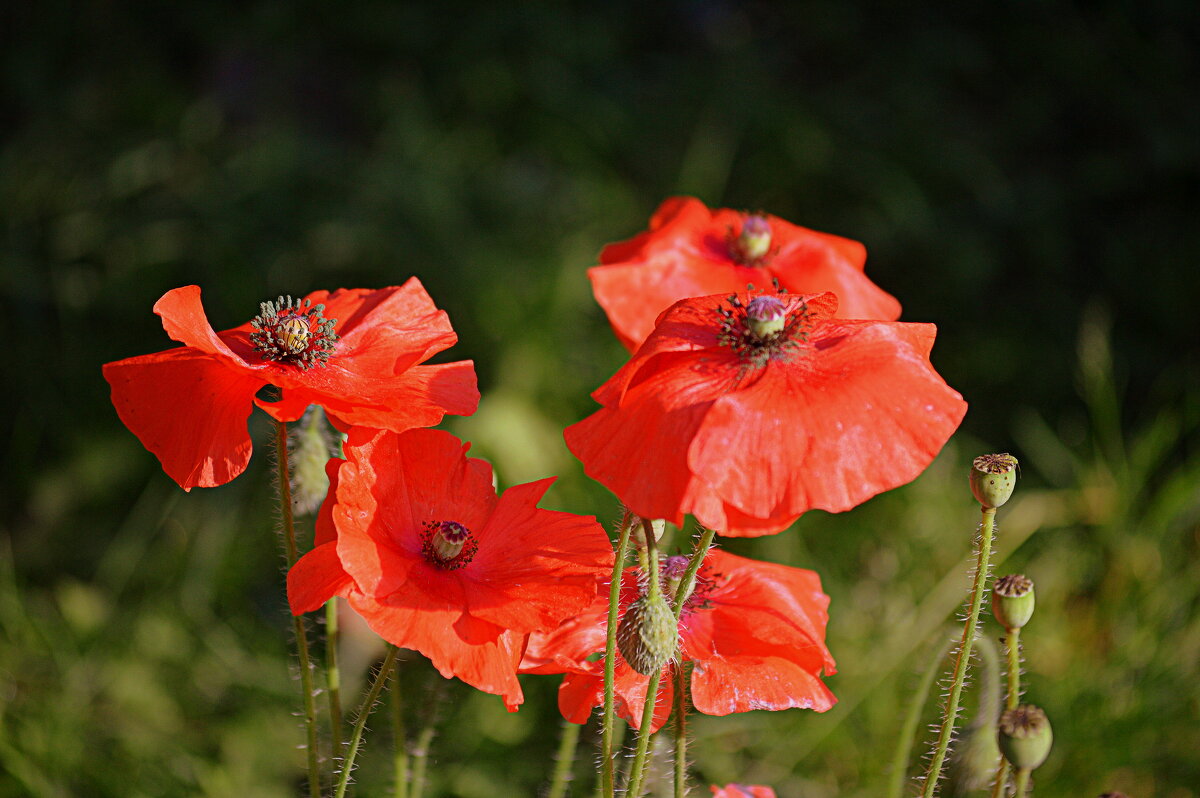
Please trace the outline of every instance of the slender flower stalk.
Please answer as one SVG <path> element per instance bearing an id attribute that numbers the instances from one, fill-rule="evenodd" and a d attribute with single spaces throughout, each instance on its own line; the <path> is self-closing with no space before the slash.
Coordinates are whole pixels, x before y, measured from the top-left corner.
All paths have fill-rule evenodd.
<path id="1" fill-rule="evenodd" d="M 957 658 L 951 687 L 946 700 L 944 714 L 934 753 L 923 787 L 922 798 L 932 798 L 935 794 L 958 714 L 961 695 L 976 633 L 988 570 L 994 530 L 996 507 L 983 507 L 978 555 L 968 613 Z"/>
<path id="2" fill-rule="evenodd" d="M 399 651 L 398 647 L 390 645 L 384 660 L 371 685 L 368 693 L 358 711 L 346 756 L 336 788 L 335 798 L 344 798 L 367 719 L 371 713 L 384 687 L 388 681 Z"/>
<path id="3" fill-rule="evenodd" d="M 632 798 L 636 798 L 640 795 L 645 773 L 649 743 L 653 735 L 653 720 L 663 668 L 661 662 L 654 670 L 649 681 L 632 764 L 626 794 Z M 642 519 L 642 528 L 645 538 L 645 549 L 649 568 L 646 572 L 649 583 L 646 599 L 652 601 L 661 597 L 661 579 L 657 546 L 650 520 Z M 674 633 L 677 638 L 678 614 L 674 614 Z"/>
<path id="4" fill-rule="evenodd" d="M 602 771 L 601 775 L 602 795 L 611 798 L 615 797 L 614 757 L 615 679 L 616 638 L 621 582 L 633 518 L 632 513 L 625 509 L 619 528 L 617 548 L 610 585 L 610 597 L 607 624 L 604 682 L 604 706 L 602 726 Z"/>
<path id="5" fill-rule="evenodd" d="M 331 721 L 331 744 L 334 760 L 342 754 L 343 740 L 342 733 L 343 719 L 340 694 L 340 670 L 338 658 L 339 631 L 338 618 L 338 598 L 333 596 L 326 604 L 325 609 L 326 624 L 325 629 L 326 678 Z"/>
<path id="6" fill-rule="evenodd" d="M 1018 798 L 1023 798 L 1027 794 L 1029 781 L 1032 770 L 1029 768 L 1021 768 L 1016 771 L 1014 795 Z"/>
<path id="7" fill-rule="evenodd" d="M 1007 658 L 1007 687 L 1005 711 L 1017 709 L 1020 696 L 1020 627 L 1008 629 L 1005 639 Z M 992 798 L 1003 798 L 1009 777 L 1010 767 L 1008 761 L 1002 756 L 997 769 L 997 774 L 993 785 Z M 1020 796 L 1022 792 L 1015 793 Z"/>
<path id="8" fill-rule="evenodd" d="M 419 734 L 413 756 L 412 798 L 421 798 L 425 787 L 429 751 L 436 731 L 436 713 L 432 713 L 427 723 Z"/>
<path id="9" fill-rule="evenodd" d="M 686 668 L 685 663 L 679 662 L 674 670 L 675 683 L 674 688 L 675 705 L 674 710 L 675 751 L 674 798 L 684 798 L 687 791 L 687 725 Z"/>
<path id="10" fill-rule="evenodd" d="M 641 789 L 645 767 L 645 755 L 651 735 L 654 709 L 657 701 L 658 690 L 662 672 L 660 668 L 650 679 L 647 688 L 635 758 L 631 767 L 630 784 L 626 794 L 632 798 L 637 798 Z M 677 627 L 687 596 L 691 593 L 697 573 L 711 545 L 716 533 L 714 529 L 705 528 L 702 533 L 673 598 L 672 610 Z M 652 552 L 651 561 L 653 567 L 652 582 L 658 582 L 657 559 L 652 548 L 648 544 L 647 551 Z"/>
<path id="11" fill-rule="evenodd" d="M 556 756 L 555 768 L 552 777 L 551 785 L 547 794 L 547 798 L 564 798 L 573 767 L 576 750 L 582 726 L 569 721 L 563 720 L 559 746 Z"/>
<path id="12" fill-rule="evenodd" d="M 310 798 L 321 798 L 320 774 L 318 758 L 316 709 L 307 635 L 304 619 L 294 615 L 293 622 L 304 702 L 308 779 Z M 280 510 L 283 524 L 285 559 L 289 570 L 298 558 L 288 464 L 288 434 L 286 424 L 281 421 L 275 421 Z"/>
<path id="13" fill-rule="evenodd" d="M 1020 635 L 1021 629 L 1032 617 L 1036 602 L 1033 581 L 1023 575 L 1013 573 L 996 580 L 993 591 L 993 611 L 997 619 L 1006 628 L 1007 670 L 1007 688 L 1005 711 L 1015 710 L 1018 706 L 1021 693 L 1020 669 L 1021 661 L 1021 648 Z M 998 766 L 992 793 L 993 798 L 1002 798 L 1009 779 L 1010 763 L 1002 757 Z"/>

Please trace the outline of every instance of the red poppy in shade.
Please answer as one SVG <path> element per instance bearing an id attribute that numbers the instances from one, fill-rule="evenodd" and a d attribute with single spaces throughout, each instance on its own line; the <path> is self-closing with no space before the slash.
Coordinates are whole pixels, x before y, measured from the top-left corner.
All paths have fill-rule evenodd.
<path id="1" fill-rule="evenodd" d="M 864 276 L 865 247 L 859 242 L 797 226 L 775 216 L 724 209 L 710 210 L 699 199 L 677 196 L 662 203 L 651 219 L 649 229 L 629 240 L 609 245 L 600 253 L 600 265 L 588 270 L 596 300 L 603 307 L 618 338 L 632 352 L 649 335 L 659 314 L 679 299 L 747 289 L 747 285 L 768 289 L 776 279 L 782 287 L 794 293 L 834 292 L 839 298 L 838 316 L 847 318 L 896 320 L 900 314 L 900 303 Z"/>
<path id="2" fill-rule="evenodd" d="M 497 497 L 489 464 L 466 456 L 467 445 L 443 431 L 418 429 L 403 433 L 353 428 L 345 445 L 346 460 L 330 461 L 331 491 L 318 517 L 315 548 L 300 559 L 287 575 L 290 609 L 297 615 L 317 609 L 334 595 L 344 596 L 376 633 L 393 644 L 422 652 L 446 678 L 455 677 L 481 690 L 502 696 L 511 710 L 524 700 L 515 674 L 529 632 L 551 628 L 591 604 L 601 575 L 610 572 L 613 554 L 607 535 L 593 517 L 539 509 L 536 505 L 554 479 L 514 486 Z"/>
<path id="3" fill-rule="evenodd" d="M 238 327 L 216 334 L 205 317 L 197 285 L 169 290 L 154 306 L 168 335 L 186 346 L 105 364 L 103 371 L 120 419 L 161 462 L 166 473 L 185 489 L 222 485 L 244 472 L 252 449 L 246 421 L 256 404 L 279 421 L 297 421 L 310 404 L 320 405 L 339 426 L 359 425 L 398 431 L 437 424 L 446 413 L 463 415 L 475 412 L 479 396 L 472 362 L 418 365 L 458 340 L 445 313 L 437 309 L 419 281 L 413 277 L 402 286 L 376 290 L 356 289 L 314 292 L 298 302 L 289 297 L 260 305 L 261 315 Z M 280 388 L 280 401 L 268 402 L 255 396 L 267 384 Z"/>
<path id="4" fill-rule="evenodd" d="M 693 664 L 690 680 L 691 703 L 701 713 L 720 716 L 759 709 L 808 708 L 824 712 L 837 701 L 820 677 L 835 672 L 835 663 L 824 642 L 829 599 L 821 590 L 819 576 L 812 571 L 747 559 L 714 549 L 708 552 L 680 618 L 679 656 Z M 607 595 L 598 596 L 588 611 L 563 623 L 556 631 L 532 635 L 521 667 L 524 673 L 567 673 L 558 693 L 560 711 L 568 721 L 582 724 L 603 700 L 603 661 L 589 661 L 589 657 L 604 650 Z M 649 677 L 634 670 L 619 656 L 616 666 L 615 703 L 618 714 L 636 726 L 640 725 Z M 667 720 L 672 704 L 673 686 L 667 672 L 674 664 L 665 667 L 652 726 L 656 730 Z M 670 597 L 687 567 L 687 556 L 666 557 L 661 569 L 665 594 Z M 626 608 L 640 597 L 640 569 L 627 568 L 622 579 L 621 606 Z"/>
<path id="5" fill-rule="evenodd" d="M 681 524 L 686 513 L 726 536 L 754 536 L 781 531 L 811 508 L 842 512 L 881 492 L 911 481 L 928 465 L 960 423 L 967 407 L 958 393 L 946 385 L 928 361 L 936 330 L 929 324 L 837 319 L 833 294 L 802 297 L 786 294 L 742 294 L 684 299 L 663 314 L 654 332 L 624 367 L 592 394 L 603 409 L 564 430 L 567 446 L 583 463 L 587 474 L 611 489 L 634 514 Z"/>
<path id="6" fill-rule="evenodd" d="M 766 786 L 754 785 L 729 784 L 722 788 L 714 785 L 710 787 L 714 798 L 776 798 L 776 794 L 772 788 Z"/>

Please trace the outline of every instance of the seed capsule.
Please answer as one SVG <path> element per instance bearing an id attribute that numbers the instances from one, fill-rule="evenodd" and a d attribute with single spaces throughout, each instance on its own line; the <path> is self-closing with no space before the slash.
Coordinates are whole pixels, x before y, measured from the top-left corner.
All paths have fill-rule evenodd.
<path id="1" fill-rule="evenodd" d="M 970 476 L 970 483 L 973 494 L 984 508 L 995 509 L 1006 503 L 1011 496 L 1015 487 L 1018 460 L 1008 453 L 985 455 L 975 458 Z"/>
<path id="2" fill-rule="evenodd" d="M 998 740 L 1002 753 L 1012 766 L 1017 769 L 1034 769 L 1040 766 L 1048 756 L 1053 742 L 1053 732 L 1049 721 L 1043 710 L 1033 705 L 1020 705 L 1015 709 L 1004 712 L 1000 717 Z"/>
<path id="3" fill-rule="evenodd" d="M 1035 594 L 1033 581 L 1023 575 L 1011 573 L 996 580 L 993 590 L 992 611 L 998 622 L 1007 629 L 1021 628 L 1028 623 L 1035 609 Z"/>
<path id="4" fill-rule="evenodd" d="M 310 330 L 308 324 L 302 317 L 293 315 L 282 320 L 275 332 L 280 344 L 287 353 L 294 354 L 300 353 L 306 349 L 310 336 Z"/>

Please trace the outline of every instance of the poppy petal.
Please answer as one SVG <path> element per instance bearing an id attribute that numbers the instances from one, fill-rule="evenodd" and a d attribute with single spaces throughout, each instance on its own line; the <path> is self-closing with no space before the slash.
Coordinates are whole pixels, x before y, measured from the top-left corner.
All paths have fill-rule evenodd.
<path id="1" fill-rule="evenodd" d="M 691 691 L 693 703 L 697 710 L 705 714 L 720 716 L 759 709 L 778 710 L 793 708 L 807 708 L 820 712 L 830 709 L 836 702 L 836 698 L 816 675 L 784 658 L 765 656 L 741 656 L 728 659 L 716 658 L 696 662 L 691 676 Z"/>
<path id="2" fill-rule="evenodd" d="M 298 615 L 318 609 L 336 595 L 346 595 L 352 586 L 353 582 L 342 566 L 337 554 L 335 543 L 331 542 L 316 547 L 301 557 L 289 571 L 287 577 L 287 589 L 289 604 L 293 615 Z"/>
<path id="3" fill-rule="evenodd" d="M 253 409 L 253 395 L 264 385 L 260 379 L 232 370 L 218 357 L 191 347 L 183 347 L 105 364 L 102 371 L 111 388 L 111 399 L 122 421 L 160 461 L 166 473 L 185 489 L 217 486 L 230 481 L 246 469 L 252 446 L 246 421 Z"/>

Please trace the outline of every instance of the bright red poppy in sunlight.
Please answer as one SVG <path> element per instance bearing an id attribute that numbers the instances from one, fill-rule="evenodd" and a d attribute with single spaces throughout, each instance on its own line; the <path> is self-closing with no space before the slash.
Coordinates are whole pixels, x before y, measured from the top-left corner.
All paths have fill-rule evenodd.
<path id="1" fill-rule="evenodd" d="M 332 420 L 343 427 L 358 425 L 398 431 L 437 424 L 445 414 L 473 414 L 480 398 L 471 361 L 418 366 L 458 340 L 445 313 L 438 309 L 415 277 L 400 286 L 376 290 L 356 289 L 314 292 L 298 302 L 290 297 L 261 304 L 258 317 L 236 328 L 216 334 L 206 318 L 197 285 L 169 290 L 154 306 L 168 335 L 186 346 L 105 364 L 103 371 L 120 419 L 160 461 L 167 474 L 184 488 L 220 486 L 243 473 L 253 448 L 246 421 L 256 404 L 279 421 L 297 421 L 310 404 L 323 406 Z M 269 384 L 281 389 L 279 402 L 256 398 L 257 392 Z"/>
<path id="2" fill-rule="evenodd" d="M 835 663 L 824 642 L 829 599 L 822 591 L 818 575 L 812 571 L 747 559 L 714 549 L 708 552 L 680 617 L 680 656 L 693 664 L 689 687 L 693 706 L 701 713 L 720 716 L 759 709 L 778 710 L 803 707 L 825 712 L 837 701 L 820 677 L 835 672 Z M 607 595 L 599 595 L 587 612 L 570 619 L 553 632 L 532 635 L 521 670 L 527 673 L 567 673 L 559 690 L 559 707 L 565 719 L 574 723 L 585 724 L 593 708 L 603 703 L 603 661 L 589 661 L 589 657 L 604 650 Z M 619 657 L 616 666 L 616 710 L 636 727 L 640 724 L 649 678 L 637 672 Z M 653 725 L 658 729 L 669 717 L 673 693 L 668 664 L 664 670 Z M 661 568 L 666 596 L 670 596 L 687 566 L 687 556 L 667 557 Z M 639 598 L 640 569 L 628 568 L 623 575 L 621 605 L 623 609 Z"/>
<path id="3" fill-rule="evenodd" d="M 772 788 L 764 786 L 754 785 L 729 784 L 722 788 L 714 785 L 710 787 L 714 798 L 776 798 L 776 794 Z"/>
<path id="4" fill-rule="evenodd" d="M 771 288 L 773 280 L 792 293 L 834 292 L 839 298 L 838 315 L 846 318 L 896 320 L 901 313 L 898 301 L 864 275 L 865 247 L 856 241 L 794 225 L 775 216 L 724 209 L 710 210 L 699 199 L 677 196 L 662 203 L 651 219 L 649 229 L 629 240 L 609 245 L 600 254 L 600 265 L 588 270 L 596 300 L 604 309 L 618 338 L 632 352 L 650 333 L 659 314 L 675 302 L 688 297 L 747 290 L 748 284 L 760 289 Z"/>
<path id="5" fill-rule="evenodd" d="M 418 651 L 430 659 L 444 677 L 455 677 L 483 691 L 501 695 L 511 710 L 524 700 L 516 675 L 528 633 L 553 627 L 591 604 L 602 576 L 611 571 L 613 555 L 608 537 L 593 517 L 540 509 L 536 505 L 554 479 L 514 486 L 497 497 L 488 463 L 465 455 L 468 446 L 444 431 L 418 429 L 403 433 L 353 428 L 345 445 L 346 460 L 330 461 L 331 491 L 319 514 L 314 549 L 301 558 L 288 574 L 288 594 L 292 612 L 298 615 L 318 608 L 334 595 L 344 596 L 378 635 L 396 645 Z"/>
<path id="6" fill-rule="evenodd" d="M 936 331 L 931 324 L 836 319 L 833 294 L 804 297 L 787 294 L 744 293 L 679 301 L 662 315 L 654 332 L 623 367 L 592 395 L 603 409 L 565 430 L 566 444 L 582 462 L 588 475 L 607 486 L 636 514 L 682 524 L 685 513 L 725 535 L 752 536 L 779 532 L 808 510 L 845 511 L 879 493 L 913 480 L 931 461 L 960 423 L 967 405 L 928 362 Z"/>

